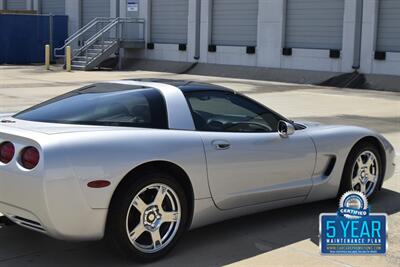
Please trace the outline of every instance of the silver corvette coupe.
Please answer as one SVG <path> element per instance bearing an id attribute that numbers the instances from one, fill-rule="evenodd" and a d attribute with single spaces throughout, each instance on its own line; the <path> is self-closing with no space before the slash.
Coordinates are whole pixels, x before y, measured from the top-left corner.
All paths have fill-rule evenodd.
<path id="1" fill-rule="evenodd" d="M 350 126 L 321 125 L 317 123 L 293 122 L 249 98 L 233 91 L 219 86 L 194 82 L 148 79 L 144 80 L 107 82 L 90 85 L 47 101 L 14 115 L 2 116 L 0 120 L 0 212 L 19 225 L 64 240 L 98 240 L 106 237 L 121 253 L 140 261 L 151 261 L 161 257 L 171 250 L 185 231 L 219 221 L 243 215 L 296 204 L 332 198 L 348 190 L 358 190 L 371 197 L 379 191 L 384 181 L 394 174 L 394 148 L 383 136 L 367 129 Z"/>

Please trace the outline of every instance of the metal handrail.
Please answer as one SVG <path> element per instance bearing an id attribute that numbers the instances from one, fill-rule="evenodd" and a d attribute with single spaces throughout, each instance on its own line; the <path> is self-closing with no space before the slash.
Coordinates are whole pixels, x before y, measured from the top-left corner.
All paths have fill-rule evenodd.
<path id="1" fill-rule="evenodd" d="M 73 57 L 80 55 L 80 54 L 88 49 L 94 44 L 101 38 L 104 40 L 103 36 L 106 33 L 114 27 L 118 22 L 119 21 L 115 20 L 108 24 L 100 31 L 93 36 L 88 40 L 85 42 L 84 46 L 81 47 L 73 50 Z M 104 49 L 104 47 L 101 48 Z"/>
<path id="2" fill-rule="evenodd" d="M 116 19 L 113 20 L 98 32 L 96 33 L 85 42 L 84 46 L 78 49 L 74 49 L 74 51 L 85 50 L 87 47 L 92 45 L 102 34 L 106 32 L 111 28 L 116 25 L 119 21 L 117 17 Z"/>
<path id="3" fill-rule="evenodd" d="M 103 18 L 99 17 L 90 21 L 90 22 L 66 39 L 63 46 L 58 48 L 55 48 L 54 51 L 54 56 L 57 57 L 65 57 L 62 55 L 58 55 L 57 52 L 63 50 L 74 41 L 88 31 L 99 23 L 111 22 L 110 21 L 114 19 L 112 18 Z"/>
<path id="4" fill-rule="evenodd" d="M 109 24 L 98 33 L 91 38 L 91 39 L 87 41 L 83 47 L 74 50 L 73 57 L 74 57 L 81 54 L 83 52 L 85 52 L 86 62 L 89 63 L 88 60 L 87 50 L 101 38 L 103 42 L 101 42 L 101 47 L 102 53 L 104 52 L 106 44 L 105 46 L 104 41 L 104 34 L 105 34 L 111 30 L 116 25 L 118 25 L 118 20 L 115 20 Z M 96 58 L 98 56 L 97 54 Z"/>
<path id="5" fill-rule="evenodd" d="M 144 24 L 144 19 L 128 18 L 115 18 L 108 24 L 102 29 L 86 41 L 84 46 L 80 48 L 72 50 L 74 51 L 73 56 L 74 57 L 78 55 L 89 48 L 91 46 L 97 41 L 101 38 L 103 38 L 105 33 L 109 32 L 112 29 L 116 26 L 121 24 L 124 23 L 133 23 Z M 118 37 L 117 35 L 116 40 L 120 39 L 119 35 Z"/>
<path id="6" fill-rule="evenodd" d="M 75 38 L 75 36 L 80 35 L 80 34 L 83 30 L 87 30 L 85 29 L 93 26 L 91 25 L 98 22 L 101 18 L 95 18 L 81 28 L 66 39 L 64 43 L 66 43 L 70 41 L 70 40 Z M 106 17 L 105 19 L 107 19 Z"/>

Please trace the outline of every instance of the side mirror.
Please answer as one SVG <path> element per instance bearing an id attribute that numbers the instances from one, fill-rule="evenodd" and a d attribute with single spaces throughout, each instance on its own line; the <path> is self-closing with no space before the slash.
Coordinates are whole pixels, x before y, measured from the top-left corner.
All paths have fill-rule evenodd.
<path id="1" fill-rule="evenodd" d="M 287 138 L 290 135 L 294 134 L 295 130 L 294 126 L 290 123 L 282 120 L 278 122 L 278 131 L 281 137 Z"/>

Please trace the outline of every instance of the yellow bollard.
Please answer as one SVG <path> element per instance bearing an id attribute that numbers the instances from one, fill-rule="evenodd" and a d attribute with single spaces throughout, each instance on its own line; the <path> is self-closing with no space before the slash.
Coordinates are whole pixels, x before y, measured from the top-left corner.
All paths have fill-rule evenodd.
<path id="1" fill-rule="evenodd" d="M 68 46 L 66 48 L 66 69 L 69 73 L 71 70 L 71 48 L 72 47 Z"/>
<path id="2" fill-rule="evenodd" d="M 45 45 L 45 66 L 46 70 L 49 70 L 50 68 L 50 45 L 46 44 L 48 45 Z"/>

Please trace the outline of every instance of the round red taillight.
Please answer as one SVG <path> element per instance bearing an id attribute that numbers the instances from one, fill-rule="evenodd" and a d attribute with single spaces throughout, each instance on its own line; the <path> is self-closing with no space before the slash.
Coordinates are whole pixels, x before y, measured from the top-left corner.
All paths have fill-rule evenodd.
<path id="1" fill-rule="evenodd" d="M 15 149 L 14 145 L 10 142 L 7 141 L 0 144 L 0 162 L 4 163 L 5 164 L 9 163 L 13 158 L 15 153 Z"/>
<path id="2" fill-rule="evenodd" d="M 39 152 L 36 148 L 32 147 L 27 147 L 23 149 L 21 153 L 21 157 L 20 161 L 23 167 L 27 169 L 32 169 L 36 167 L 39 162 L 40 157 Z"/>

